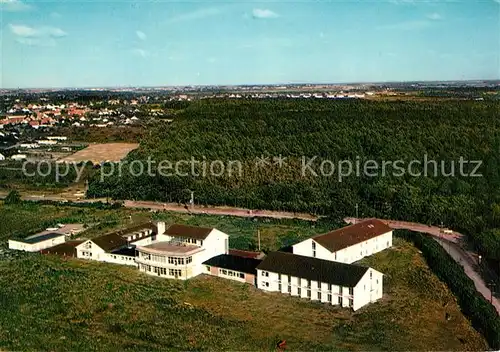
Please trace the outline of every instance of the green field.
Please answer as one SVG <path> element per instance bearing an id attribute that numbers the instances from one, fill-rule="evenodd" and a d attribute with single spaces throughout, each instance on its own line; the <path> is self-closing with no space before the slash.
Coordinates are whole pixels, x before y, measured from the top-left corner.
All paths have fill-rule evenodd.
<path id="1" fill-rule="evenodd" d="M 185 282 L 150 277 L 131 268 L 116 265 L 18 252 L 0 257 L 0 350 L 86 351 L 91 350 L 272 350 L 278 339 L 286 339 L 289 350 L 484 350 L 488 345 L 463 316 L 447 287 L 432 274 L 417 249 L 401 239 L 395 239 L 394 247 L 362 261 L 385 273 L 384 299 L 356 312 L 277 294 L 260 291 L 251 286 L 213 277 L 201 276 Z M 228 217 L 174 215 L 124 210 L 102 210 L 32 205 L 0 206 L 0 240 L 4 241 L 13 233 L 20 235 L 55 221 L 108 222 L 108 227 L 90 229 L 89 236 L 131 222 L 140 222 L 153 216 L 166 220 L 217 227 L 228 232 L 240 247 L 253 240 L 256 228 L 263 228 L 266 248 L 273 249 L 292 239 L 323 231 L 320 224 L 313 229 L 310 224 L 298 222 L 255 221 Z M 450 320 L 444 319 L 447 312 Z"/>

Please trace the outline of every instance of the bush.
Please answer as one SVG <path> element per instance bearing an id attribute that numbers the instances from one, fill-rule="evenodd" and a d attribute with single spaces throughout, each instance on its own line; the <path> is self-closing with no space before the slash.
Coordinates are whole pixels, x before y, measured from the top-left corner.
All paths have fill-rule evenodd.
<path id="1" fill-rule="evenodd" d="M 500 349 L 500 320 L 496 310 L 476 289 L 473 282 L 464 272 L 461 266 L 455 262 L 441 246 L 431 238 L 419 233 L 408 231 L 395 231 L 396 236 L 403 238 L 414 243 L 422 252 L 430 268 L 450 289 L 456 297 L 463 313 L 471 322 L 474 328 L 484 336 L 491 348 L 496 350 Z"/>
<path id="2" fill-rule="evenodd" d="M 21 203 L 21 197 L 18 191 L 16 190 L 11 190 L 5 199 L 4 202 L 6 204 L 17 204 Z"/>

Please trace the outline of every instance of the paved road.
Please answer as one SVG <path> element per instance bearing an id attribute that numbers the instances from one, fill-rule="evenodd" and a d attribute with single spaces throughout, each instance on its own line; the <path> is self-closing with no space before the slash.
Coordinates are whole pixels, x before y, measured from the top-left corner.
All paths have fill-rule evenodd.
<path id="1" fill-rule="evenodd" d="M 463 244 L 463 235 L 457 232 L 454 232 L 450 234 L 442 233 L 440 228 L 435 226 L 429 226 L 423 224 L 392 220 L 378 219 L 394 229 L 405 229 L 428 234 L 432 236 L 456 262 L 462 266 L 467 276 L 473 280 L 477 291 L 481 293 L 489 302 L 492 297 L 490 289 L 486 285 L 477 268 L 477 254 L 466 249 Z M 493 296 L 492 303 L 500 316 L 500 300 Z M 345 218 L 346 223 L 352 223 L 355 221 L 361 221 L 366 219 Z"/>

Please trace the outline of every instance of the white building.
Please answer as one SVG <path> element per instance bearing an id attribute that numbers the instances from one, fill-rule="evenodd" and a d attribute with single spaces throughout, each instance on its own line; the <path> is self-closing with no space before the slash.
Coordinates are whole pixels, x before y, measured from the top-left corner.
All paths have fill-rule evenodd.
<path id="1" fill-rule="evenodd" d="M 36 252 L 48 248 L 52 247 L 65 242 L 65 234 L 57 233 L 50 233 L 46 234 L 21 240 L 8 240 L 9 249 L 17 250 L 21 250 L 31 252 Z"/>
<path id="2" fill-rule="evenodd" d="M 0 155 L 0 161 L 1 161 L 5 160 L 5 156 L 1 154 Z"/>
<path id="3" fill-rule="evenodd" d="M 203 263 L 213 257 L 223 254 L 228 254 L 228 235 L 214 228 L 205 228 L 174 224 L 167 229 L 164 234 L 158 236 L 158 242 L 145 246 L 137 246 L 138 257 L 136 259 L 139 266 L 139 270 L 151 275 L 180 279 L 188 279 L 204 272 L 205 267 Z"/>
<path id="4" fill-rule="evenodd" d="M 135 259 L 137 245 L 148 245 L 156 241 L 158 234 L 162 234 L 165 230 L 165 224 L 159 221 L 156 225 L 151 223 L 141 224 L 134 227 L 121 230 L 108 234 L 84 241 L 76 247 L 76 255 L 78 258 L 94 260 L 112 263 L 137 266 Z"/>
<path id="5" fill-rule="evenodd" d="M 56 140 L 39 140 L 38 139 L 37 144 L 42 145 L 55 145 L 59 142 Z"/>
<path id="6" fill-rule="evenodd" d="M 16 154 L 11 156 L 11 159 L 17 161 L 25 160 L 27 159 L 27 155 L 25 154 Z"/>
<path id="7" fill-rule="evenodd" d="M 51 140 L 66 141 L 67 139 L 67 137 L 65 136 L 51 136 L 47 137 L 47 140 Z"/>
<path id="8" fill-rule="evenodd" d="M 76 246 L 76 254 L 77 258 L 120 264 L 131 265 L 135 266 L 135 248 L 128 243 L 127 240 L 117 233 L 113 233 L 105 235 L 99 237 L 87 240 Z"/>
<path id="9" fill-rule="evenodd" d="M 307 239 L 292 246 L 294 254 L 327 260 L 348 263 L 352 263 L 368 256 L 386 249 L 392 246 L 392 229 L 381 221 L 375 219 L 371 219 Z"/>
<path id="10" fill-rule="evenodd" d="M 308 257 L 282 252 L 271 252 L 257 267 L 257 288 L 272 292 L 278 292 L 329 304 L 344 307 L 349 307 L 356 310 L 381 298 L 383 293 L 383 274 L 371 268 Z"/>

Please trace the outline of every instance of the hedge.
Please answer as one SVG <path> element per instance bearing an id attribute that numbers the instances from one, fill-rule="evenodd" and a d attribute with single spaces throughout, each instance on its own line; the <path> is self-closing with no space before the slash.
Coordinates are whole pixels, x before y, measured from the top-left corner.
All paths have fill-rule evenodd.
<path id="1" fill-rule="evenodd" d="M 465 273 L 463 269 L 443 248 L 443 247 L 431 238 L 420 233 L 403 230 L 399 230 L 394 232 L 396 236 L 414 243 L 416 247 L 420 249 L 430 268 L 450 289 L 457 298 L 460 307 L 465 316 L 470 320 L 474 328 L 483 335 L 492 349 L 496 350 L 500 349 L 500 319 L 498 313 L 491 303 L 484 298 L 476 289 L 474 283 Z"/>

